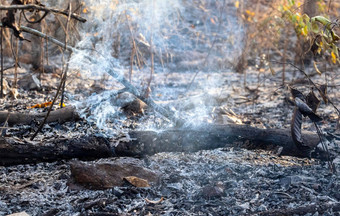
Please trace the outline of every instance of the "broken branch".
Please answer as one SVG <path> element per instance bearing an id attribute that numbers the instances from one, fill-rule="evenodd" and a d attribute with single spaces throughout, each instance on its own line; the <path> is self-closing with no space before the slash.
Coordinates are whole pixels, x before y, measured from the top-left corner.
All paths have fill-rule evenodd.
<path id="1" fill-rule="evenodd" d="M 42 121 L 45 117 L 47 113 L 48 112 L 38 113 L 16 113 L 5 111 L 0 111 L 0 123 L 5 123 L 7 118 L 8 125 L 11 126 L 17 124 L 29 124 L 33 121 Z M 47 123 L 52 122 L 64 122 L 79 118 L 78 114 L 76 112 L 74 107 L 68 107 L 60 109 L 51 112 L 47 119 L 46 120 Z"/>
<path id="2" fill-rule="evenodd" d="M 25 5 L 12 5 L 8 6 L 0 5 L 0 10 L 14 10 L 18 9 L 20 10 L 31 9 L 48 12 L 52 12 L 58 14 L 65 15 L 63 16 L 67 16 L 69 15 L 69 11 L 67 10 L 61 10 L 53 8 L 50 8 L 33 4 L 29 4 Z M 71 13 L 71 18 L 75 19 L 83 23 L 87 21 L 86 19 L 82 17 L 77 14 L 73 13 Z"/>
<path id="3" fill-rule="evenodd" d="M 107 138 L 92 136 L 68 139 L 58 138 L 47 141 L 39 141 L 32 144 L 26 140 L 20 142 L 12 138 L 0 138 L 0 164 L 5 166 L 17 164 L 42 162 L 43 161 L 53 161 L 65 159 L 80 158 L 87 159 L 111 157 L 123 156 L 142 157 L 146 155 L 152 155 L 161 152 L 193 152 L 201 150 L 213 149 L 227 147 L 240 147 L 250 149 L 265 149 L 274 151 L 280 149 L 282 155 L 302 156 L 306 157 L 308 155 L 302 155 L 295 145 L 290 134 L 290 130 L 280 129 L 261 129 L 244 125 L 207 125 L 200 128 L 192 129 L 171 129 L 160 132 L 150 131 L 129 131 L 130 141 L 122 141 L 111 143 Z M 318 144 L 319 140 L 318 136 L 309 132 L 304 132 L 302 136 L 310 145 L 315 146 Z M 319 155 L 316 154 L 311 156 L 322 159 L 326 159 L 324 152 L 318 149 Z"/>

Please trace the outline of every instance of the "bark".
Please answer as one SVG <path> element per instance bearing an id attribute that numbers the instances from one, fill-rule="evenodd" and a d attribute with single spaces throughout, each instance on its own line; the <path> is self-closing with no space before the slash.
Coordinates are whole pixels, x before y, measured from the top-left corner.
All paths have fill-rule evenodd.
<path id="1" fill-rule="evenodd" d="M 103 158 L 113 156 L 108 143 L 104 138 L 96 137 L 89 137 L 70 139 L 57 139 L 49 143 L 40 144 L 36 144 L 25 142 L 18 142 L 12 139 L 6 139 L 2 137 L 0 139 L 0 165 L 6 166 L 10 165 L 42 162 L 46 161 L 47 162 L 55 161 L 65 159 L 70 159 L 74 158 L 87 159 Z"/>
<path id="2" fill-rule="evenodd" d="M 311 43 L 310 45 L 311 41 L 306 41 L 301 37 L 298 34 L 298 41 L 297 39 L 295 50 L 296 54 L 295 59 L 295 63 L 301 65 L 305 64 L 309 65 L 310 64 L 313 57 L 313 56 L 312 52 L 308 52 L 310 51 Z M 307 14 L 310 18 L 314 17 L 314 16 L 318 15 L 317 4 L 317 0 L 304 0 L 303 7 L 303 13 Z"/>
<path id="3" fill-rule="evenodd" d="M 131 131 L 130 133 L 131 141 L 127 143 L 121 143 L 116 147 L 115 152 L 120 155 L 133 156 L 151 155 L 160 152 L 171 152 L 178 151 L 191 152 L 206 149 L 213 149 L 223 147 L 231 147 L 238 146 L 250 149 L 255 149 L 259 148 L 266 149 L 274 149 L 283 146 L 281 154 L 285 155 L 300 156 L 304 157 L 308 155 L 298 150 L 292 139 L 290 130 L 280 129 L 261 129 L 243 125 L 237 125 L 231 124 L 229 125 L 212 125 L 194 129 L 180 129 L 166 130 L 161 132 L 149 131 Z M 316 134 L 309 132 L 305 132 L 302 136 L 305 143 L 306 143 L 312 148 L 316 146 L 319 142 L 319 138 Z"/>
<path id="4" fill-rule="evenodd" d="M 304 156 L 295 146 L 290 135 L 290 130 L 272 129 L 262 129 L 241 125 L 209 125 L 209 126 L 193 129 L 180 129 L 166 130 L 162 132 L 148 131 L 130 131 L 131 142 L 120 142 L 116 147 L 106 139 L 94 136 L 71 139 L 57 139 L 40 143 L 24 142 L 19 143 L 15 140 L 10 138 L 0 138 L 0 165 L 9 165 L 47 161 L 51 161 L 76 158 L 89 159 L 122 156 L 126 156 L 141 157 L 147 155 L 151 155 L 160 152 L 191 152 L 206 149 L 213 149 L 221 147 L 243 147 L 253 149 L 257 148 L 272 149 L 276 149 L 281 146 L 283 155 Z M 306 142 L 313 146 L 317 145 L 319 140 L 318 136 L 306 131 L 303 136 Z"/>
<path id="5" fill-rule="evenodd" d="M 0 124 L 3 125 L 5 124 L 7 119 L 8 126 L 12 126 L 18 124 L 29 124 L 33 121 L 42 121 L 47 113 L 48 112 L 36 113 L 16 113 L 5 111 L 0 111 Z M 79 117 L 77 113 L 76 112 L 74 107 L 68 107 L 60 109 L 51 112 L 47 119 L 47 123 L 52 122 L 59 122 L 61 123 L 69 121 L 78 119 Z"/>
<path id="6" fill-rule="evenodd" d="M 50 12 L 57 14 L 60 14 L 66 16 L 70 15 L 68 10 L 62 10 L 53 8 L 49 8 L 47 7 L 34 4 L 29 4 L 25 5 L 9 5 L 11 6 L 0 5 L 0 10 L 22 10 L 28 10 L 33 9 L 41 11 Z M 72 18 L 83 23 L 85 23 L 87 20 L 84 18 L 75 13 L 71 13 L 71 18 Z"/>
<path id="7" fill-rule="evenodd" d="M 309 17 L 313 17 L 317 15 L 318 15 L 317 4 L 318 0 L 304 0 L 303 7 L 303 13 L 307 14 Z"/>

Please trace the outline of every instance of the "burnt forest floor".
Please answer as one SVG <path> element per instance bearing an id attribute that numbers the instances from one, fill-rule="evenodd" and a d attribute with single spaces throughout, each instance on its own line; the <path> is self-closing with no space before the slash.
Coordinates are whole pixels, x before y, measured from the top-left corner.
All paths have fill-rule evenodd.
<path id="1" fill-rule="evenodd" d="M 314 159 L 304 159 L 286 156 L 277 156 L 270 151 L 241 149 L 234 147 L 188 153 L 161 153 L 140 159 L 146 168 L 162 173 L 160 183 L 147 188 L 136 188 L 131 186 L 117 187 L 105 190 L 71 190 L 67 184 L 70 175 L 70 161 L 0 167 L 0 216 L 23 211 L 30 215 L 235 215 L 277 214 L 276 210 L 284 212 L 319 206 L 327 208 L 321 215 L 340 215 L 327 206 L 340 206 L 340 155 L 333 161 L 338 171 L 334 174 L 330 173 L 327 162 Z M 151 95 L 161 105 L 177 111 L 177 116 L 184 118 L 187 122 L 183 127 L 194 127 L 206 123 L 217 124 L 240 123 L 263 128 L 289 128 L 293 109 L 288 88 L 280 86 L 280 74 L 272 76 L 269 71 L 260 72 L 250 69 L 247 73 L 247 89 L 243 85 L 244 75 L 229 71 L 209 73 L 199 72 L 194 82 L 189 85 L 196 72 L 155 73 Z M 83 119 L 76 122 L 46 124 L 35 140 L 40 143 L 51 139 L 80 137 L 86 135 L 104 135 L 113 141 L 131 130 L 165 130 L 172 125 L 159 115 L 148 109 L 141 115 L 126 115 L 118 105 L 106 106 L 110 108 L 111 114 L 98 103 L 107 103 L 105 92 L 114 92 L 122 87 L 109 77 L 99 80 L 92 80 L 78 72 L 71 72 L 67 83 L 66 106 L 77 105 Z M 26 91 L 20 88 L 18 97 L 15 101 L 9 95 L 1 101 L 1 110 L 9 110 L 15 112 L 41 112 L 47 109 L 26 109 L 29 106 L 53 99 L 60 77 L 54 73 L 42 74 L 43 90 Z M 332 106 L 322 103 L 318 111 L 323 118 L 322 127 L 323 132 L 331 132 L 339 135 L 336 122 L 337 115 Z M 39 125 L 33 121 L 31 125 L 16 125 L 5 130 L 1 135 L 28 141 Z M 339 107 L 340 101 L 339 87 L 340 83 L 339 70 L 326 77 L 328 85 L 328 97 Z M 142 72 L 133 76 L 133 83 L 137 86 L 143 85 L 143 78 L 148 76 Z M 333 140 L 328 143 L 330 150 L 339 155 L 339 141 Z M 296 73 L 294 80 L 304 78 L 297 72 L 287 71 L 287 83 L 294 79 L 292 74 Z M 306 93 L 310 89 L 307 81 L 293 86 Z M 303 130 L 316 131 L 308 119 L 304 119 Z M 315 82 L 321 84 L 325 82 L 325 76 L 312 77 Z M 97 120 L 104 116 L 99 113 L 105 113 L 110 120 L 106 123 Z M 144 199 L 159 200 L 162 196 L 164 201 L 154 204 L 148 202 Z M 301 210 L 301 215 L 318 215 L 317 211 L 310 210 L 308 214 Z M 30 73 L 22 69 L 19 78 Z M 105 203 L 92 203 L 97 200 L 105 200 Z M 8 75 L 7 80 L 14 78 Z"/>

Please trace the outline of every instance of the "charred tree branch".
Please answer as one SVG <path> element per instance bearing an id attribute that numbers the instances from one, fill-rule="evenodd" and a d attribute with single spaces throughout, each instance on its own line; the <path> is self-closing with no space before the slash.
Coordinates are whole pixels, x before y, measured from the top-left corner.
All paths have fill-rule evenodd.
<path id="1" fill-rule="evenodd" d="M 8 125 L 11 126 L 18 124 L 29 124 L 33 121 L 37 121 L 39 122 L 43 121 L 48 112 L 30 114 L 32 113 L 14 113 L 6 111 L 0 111 L 0 123 L 5 123 L 7 118 Z M 46 120 L 47 123 L 52 122 L 65 122 L 70 121 L 76 119 L 80 118 L 79 117 L 74 107 L 68 107 L 60 109 L 51 112 Z"/>
<path id="2" fill-rule="evenodd" d="M 50 8 L 33 4 L 29 4 L 25 5 L 12 5 L 8 6 L 0 5 L 0 10 L 26 10 L 31 9 L 48 12 L 52 12 L 54 13 L 63 15 L 67 17 L 68 15 L 69 17 L 69 11 L 67 10 L 61 10 L 53 8 Z M 87 21 L 86 19 L 78 15 L 79 14 L 72 13 L 71 15 L 71 19 L 72 18 L 79 21 L 83 23 Z"/>
<path id="3" fill-rule="evenodd" d="M 189 152 L 226 147 L 239 147 L 251 149 L 260 149 L 274 150 L 281 149 L 281 155 L 303 156 L 294 143 L 291 137 L 289 130 L 273 129 L 261 129 L 243 125 L 207 125 L 207 126 L 195 129 L 179 129 L 166 130 L 162 132 L 146 131 L 132 131 L 129 133 L 130 141 L 126 142 L 111 143 L 105 138 L 92 136 L 72 139 L 56 139 L 48 141 L 45 140 L 41 143 L 24 141 L 19 143 L 18 141 L 11 138 L 0 138 L 0 165 L 9 165 L 27 163 L 33 163 L 45 161 L 52 161 L 76 158 L 91 159 L 120 156 L 126 156 L 141 157 L 161 152 Z M 302 136 L 312 145 L 316 146 L 319 141 L 318 136 L 306 131 Z M 324 152 L 318 149 L 320 155 L 315 154 L 311 157 L 326 159 Z"/>

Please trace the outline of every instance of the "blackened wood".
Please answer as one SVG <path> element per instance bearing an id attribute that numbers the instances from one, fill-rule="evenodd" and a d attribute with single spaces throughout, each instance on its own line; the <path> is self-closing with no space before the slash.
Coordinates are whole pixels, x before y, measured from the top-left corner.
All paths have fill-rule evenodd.
<path id="1" fill-rule="evenodd" d="M 211 125 L 195 129 L 181 129 L 165 130 L 160 132 L 150 131 L 131 131 L 129 134 L 132 140 L 128 142 L 121 142 L 115 147 L 110 147 L 109 140 L 95 136 L 71 139 L 57 139 L 47 142 L 35 144 L 27 142 L 19 143 L 13 139 L 7 138 L 7 140 L 0 138 L 0 165 L 8 165 L 28 163 L 34 163 L 44 161 L 51 161 L 75 158 L 89 159 L 120 156 L 127 156 L 140 157 L 161 152 L 192 152 L 207 149 L 213 149 L 223 147 L 244 147 L 252 149 L 262 148 L 272 150 L 282 146 L 282 153 L 280 154 L 307 157 L 297 149 L 291 137 L 290 130 L 272 129 L 262 129 L 241 125 Z M 319 140 L 318 136 L 310 132 L 305 132 L 302 136 L 305 143 L 315 147 Z"/>
<path id="2" fill-rule="evenodd" d="M 160 152 L 171 152 L 180 151 L 189 152 L 207 149 L 213 149 L 223 147 L 232 147 L 237 145 L 251 149 L 259 148 L 268 149 L 273 149 L 276 147 L 282 147 L 282 151 L 281 154 L 286 155 L 306 157 L 308 156 L 305 152 L 301 152 L 296 146 L 291 137 L 290 129 L 263 129 L 242 125 L 232 125 L 212 125 L 194 129 L 181 129 L 167 130 L 159 132 L 151 131 L 131 131 L 129 136 L 133 139 L 128 143 L 120 143 L 115 149 L 116 155 L 136 156 L 151 155 Z M 319 142 L 319 138 L 316 134 L 309 132 L 304 132 L 302 136 L 304 142 L 314 149 Z"/>
<path id="3" fill-rule="evenodd" d="M 9 126 L 12 126 L 18 124 L 29 124 L 34 121 L 39 122 L 41 122 L 44 118 L 46 116 L 47 112 L 37 113 L 24 113 L 16 112 L 0 111 L 0 124 L 5 122 L 7 118 L 8 114 L 9 116 L 8 121 L 7 121 Z M 76 112 L 75 108 L 70 106 L 71 107 L 67 107 L 53 111 L 50 114 L 47 119 L 46 123 L 53 122 L 58 122 L 62 123 L 65 122 L 79 119 L 79 117 L 77 113 Z"/>
<path id="4" fill-rule="evenodd" d="M 112 151 L 109 146 L 110 146 L 107 140 L 103 138 L 97 137 L 88 137 L 69 139 L 57 139 L 50 143 L 38 144 L 26 143 L 28 142 L 19 143 L 12 139 L 5 139 L 1 137 L 0 140 L 0 165 L 6 166 L 10 165 L 43 162 L 47 162 L 56 161 L 64 159 L 68 159 L 77 158 L 91 160 L 89 159 L 103 158 L 113 156 Z"/>
<path id="5" fill-rule="evenodd" d="M 9 5 L 11 6 L 0 5 L 0 10 L 4 10 L 11 11 L 19 9 L 20 10 L 34 9 L 36 10 L 48 12 L 52 12 L 57 14 L 61 14 L 65 16 L 69 16 L 69 11 L 67 10 L 62 10 L 53 8 L 49 8 L 41 5 L 33 4 L 29 4 L 25 5 Z M 71 13 L 71 18 L 75 19 L 83 23 L 87 21 L 86 19 L 82 17 L 75 13 Z"/>

